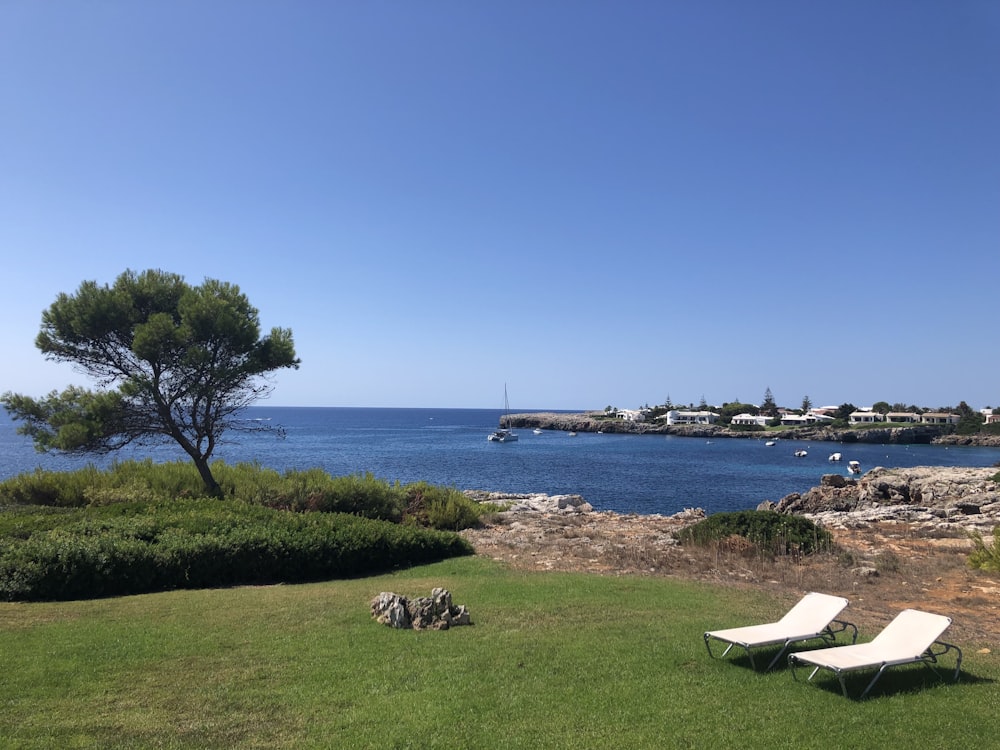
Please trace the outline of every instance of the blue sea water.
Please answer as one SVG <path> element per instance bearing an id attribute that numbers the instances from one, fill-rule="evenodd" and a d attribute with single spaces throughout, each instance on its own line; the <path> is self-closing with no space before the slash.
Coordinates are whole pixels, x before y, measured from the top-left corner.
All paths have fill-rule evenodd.
<path id="1" fill-rule="evenodd" d="M 415 409 L 270 407 L 256 406 L 247 411 L 248 424 L 284 428 L 284 439 L 272 433 L 227 433 L 215 456 L 230 463 L 254 461 L 279 471 L 319 467 L 336 476 L 369 472 L 382 479 L 406 483 L 421 480 L 462 489 L 581 495 L 597 509 L 646 514 L 671 514 L 692 506 L 711 512 L 755 508 L 762 500 L 776 500 L 792 492 L 802 492 L 818 484 L 823 473 L 846 473 L 847 460 L 859 460 L 863 469 L 925 465 L 987 467 L 1000 462 L 1000 449 L 914 445 L 841 445 L 836 443 L 781 441 L 771 448 L 758 439 L 704 439 L 661 436 L 581 433 L 574 437 L 565 432 L 518 430 L 519 441 L 505 444 L 487 442 L 486 436 L 498 423 L 500 412 L 494 409 Z M 15 434 L 15 425 L 0 411 L 0 480 L 36 468 L 67 470 L 85 465 L 93 459 L 35 453 L 28 439 Z M 167 446 L 116 455 L 120 458 L 152 456 L 155 461 L 187 459 L 178 447 Z M 843 462 L 831 463 L 827 459 L 834 450 L 843 453 Z M 800 448 L 809 452 L 801 459 L 792 454 Z"/>

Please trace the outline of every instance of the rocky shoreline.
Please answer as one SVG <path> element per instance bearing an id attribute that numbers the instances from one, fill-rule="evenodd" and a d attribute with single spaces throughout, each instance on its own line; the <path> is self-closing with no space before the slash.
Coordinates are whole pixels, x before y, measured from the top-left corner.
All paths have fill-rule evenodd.
<path id="1" fill-rule="evenodd" d="M 916 530 L 936 533 L 976 531 L 989 534 L 1000 522 L 1000 483 L 993 478 L 1000 475 L 996 468 L 932 467 L 891 468 L 876 467 L 858 478 L 848 478 L 838 474 L 823 475 L 821 484 L 803 493 L 791 493 L 777 502 L 763 501 L 756 509 L 805 516 L 832 528 L 856 528 L 865 524 L 903 522 L 913 525 Z M 597 512 L 581 495 L 512 494 L 470 490 L 464 494 L 479 502 L 491 502 L 508 506 L 504 514 L 516 515 L 521 513 L 621 515 L 609 511 Z M 627 514 L 629 518 L 670 519 L 674 523 L 690 523 L 706 517 L 702 509 L 687 509 L 671 516 Z"/>
<path id="2" fill-rule="evenodd" d="M 540 412 L 508 415 L 510 426 L 521 429 L 539 429 L 572 432 L 599 432 L 625 434 L 669 435 L 713 439 L 731 438 L 760 439 L 765 435 L 773 437 L 776 433 L 735 429 L 714 425 L 668 425 L 656 422 L 640 422 L 606 417 L 605 412 L 563 413 Z M 788 439 L 845 443 L 961 445 L 972 446 L 1000 447 L 1000 435 L 955 435 L 948 426 L 923 425 L 908 426 L 837 429 L 829 427 L 795 427 L 779 434 L 781 438 Z"/>

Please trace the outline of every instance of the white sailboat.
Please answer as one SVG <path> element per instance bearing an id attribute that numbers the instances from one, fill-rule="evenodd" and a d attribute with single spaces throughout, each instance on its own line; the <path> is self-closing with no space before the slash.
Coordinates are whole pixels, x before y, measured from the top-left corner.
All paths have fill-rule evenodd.
<path id="1" fill-rule="evenodd" d="M 504 415 L 501 419 L 500 423 L 500 427 L 490 434 L 487 439 L 494 442 L 513 442 L 518 440 L 517 434 L 510 428 L 509 407 L 506 385 L 505 383 L 504 392 Z"/>

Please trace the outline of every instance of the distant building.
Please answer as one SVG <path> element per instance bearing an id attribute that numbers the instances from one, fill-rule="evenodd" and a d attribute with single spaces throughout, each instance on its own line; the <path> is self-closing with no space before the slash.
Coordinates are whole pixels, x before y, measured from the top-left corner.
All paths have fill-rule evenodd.
<path id="1" fill-rule="evenodd" d="M 668 425 L 701 424 L 713 424 L 719 419 L 720 415 L 716 413 L 708 411 L 687 411 L 671 410 L 666 413 L 665 417 Z"/>
<path id="2" fill-rule="evenodd" d="M 940 412 L 928 412 L 921 415 L 920 419 L 922 423 L 926 424 L 949 425 L 953 425 L 958 423 L 960 419 L 960 415 Z"/>
<path id="3" fill-rule="evenodd" d="M 898 412 L 890 412 L 885 415 L 886 421 L 892 423 L 920 423 L 920 415 L 916 413 Z"/>
<path id="4" fill-rule="evenodd" d="M 884 419 L 883 415 L 877 412 L 869 411 L 854 411 L 849 416 L 849 422 L 852 424 L 861 424 L 882 422 Z"/>
<path id="5" fill-rule="evenodd" d="M 645 410 L 637 410 L 619 409 L 616 413 L 616 417 L 623 420 L 640 422 L 645 420 Z"/>
<path id="6" fill-rule="evenodd" d="M 748 413 L 744 413 L 732 417 L 731 424 L 741 426 L 755 426 L 766 427 L 771 418 L 765 415 L 753 415 Z"/>
<path id="7" fill-rule="evenodd" d="M 781 424 L 788 426 L 814 425 L 818 423 L 828 423 L 834 421 L 833 417 L 810 410 L 809 412 L 800 415 L 798 414 L 786 413 L 781 416 Z"/>

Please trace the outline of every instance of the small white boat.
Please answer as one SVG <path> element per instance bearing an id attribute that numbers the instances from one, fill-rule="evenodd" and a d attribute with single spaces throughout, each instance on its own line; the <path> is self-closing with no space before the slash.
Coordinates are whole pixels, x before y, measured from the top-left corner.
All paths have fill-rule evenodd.
<path id="1" fill-rule="evenodd" d="M 833 452 L 829 457 L 829 461 L 834 462 L 842 460 L 842 454 L 839 452 Z"/>
<path id="2" fill-rule="evenodd" d="M 543 433 L 543 430 L 540 428 L 535 428 L 533 431 L 534 434 L 538 435 Z"/>
<path id="3" fill-rule="evenodd" d="M 794 452 L 794 456 L 797 457 L 804 457 L 808 455 L 807 451 L 802 449 L 801 449 Z"/>
<path id="4" fill-rule="evenodd" d="M 772 440 L 771 441 L 767 441 L 764 446 L 771 447 L 776 445 L 776 441 Z"/>
<path id="5" fill-rule="evenodd" d="M 575 431 L 571 431 L 570 433 L 569 431 L 569 436 L 573 437 L 577 436 L 577 432 Z"/>
<path id="6" fill-rule="evenodd" d="M 852 474 L 861 474 L 861 469 L 860 464 L 857 460 L 853 460 L 848 462 L 848 471 Z"/>

